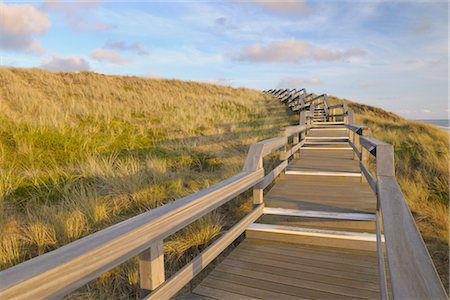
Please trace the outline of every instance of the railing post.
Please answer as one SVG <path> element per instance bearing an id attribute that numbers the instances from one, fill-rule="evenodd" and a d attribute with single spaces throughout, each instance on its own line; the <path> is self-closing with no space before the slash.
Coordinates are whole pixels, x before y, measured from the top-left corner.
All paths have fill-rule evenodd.
<path id="1" fill-rule="evenodd" d="M 307 124 L 307 112 L 305 111 L 300 111 L 299 121 L 299 125 L 303 125 Z"/>
<path id="2" fill-rule="evenodd" d="M 163 240 L 159 240 L 149 247 L 150 248 L 142 252 L 139 256 L 139 273 L 140 293 L 140 297 L 143 298 L 158 287 L 165 281 L 164 258 L 163 244 Z"/>
<path id="3" fill-rule="evenodd" d="M 361 163 L 367 166 L 368 156 L 368 154 L 365 149 L 361 144 L 360 142 L 360 138 L 363 134 L 363 130 L 361 128 L 361 135 L 357 135 L 358 137 L 358 142 L 357 142 L 360 150 L 361 156 Z M 361 169 L 361 182 L 367 182 L 367 180 L 364 174 Z"/>
<path id="4" fill-rule="evenodd" d="M 389 144 L 385 144 L 381 145 L 376 146 L 376 175 L 379 176 L 395 176 L 395 171 L 394 154 L 393 145 Z"/>
<path id="5" fill-rule="evenodd" d="M 263 203 L 263 189 L 259 188 L 255 186 L 253 189 L 253 203 L 254 205 L 258 205 Z M 261 158 L 260 161 L 258 163 L 258 169 L 264 168 L 263 167 L 263 161 Z"/>
<path id="6" fill-rule="evenodd" d="M 249 172 L 253 172 L 263 168 L 263 159 L 262 157 L 263 145 L 257 144 L 253 144 L 250 148 L 248 152 L 246 160 L 244 166 L 244 171 Z M 253 203 L 255 204 L 259 204 L 263 203 L 263 189 L 261 189 L 256 186 L 253 189 Z"/>

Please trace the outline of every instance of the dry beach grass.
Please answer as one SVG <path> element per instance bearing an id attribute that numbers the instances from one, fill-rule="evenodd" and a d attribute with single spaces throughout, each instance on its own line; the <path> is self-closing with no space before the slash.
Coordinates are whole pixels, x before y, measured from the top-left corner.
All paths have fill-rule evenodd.
<path id="1" fill-rule="evenodd" d="M 202 189 L 240 172 L 249 144 L 276 135 L 281 127 L 289 124 L 286 110 L 282 105 L 256 91 L 245 89 L 235 89 L 216 85 L 182 81 L 118 76 L 108 76 L 92 73 L 52 73 L 40 70 L 0 68 L 0 197 L 1 213 L 0 268 L 4 269 L 56 248 L 125 219 Z M 211 214 L 172 236 L 165 244 L 169 273 L 175 270 L 218 234 L 233 221 L 232 215 L 237 216 L 247 208 L 242 199 Z M 101 276 L 102 277 L 78 293 L 82 297 L 134 297 L 137 283 L 137 268 L 135 260 Z"/>

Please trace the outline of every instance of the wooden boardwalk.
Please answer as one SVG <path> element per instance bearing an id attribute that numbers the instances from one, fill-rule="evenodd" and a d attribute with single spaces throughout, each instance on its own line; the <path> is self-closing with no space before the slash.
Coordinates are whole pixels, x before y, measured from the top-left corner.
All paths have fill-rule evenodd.
<path id="1" fill-rule="evenodd" d="M 363 181 L 358 161 L 348 143 L 348 133 L 343 125 L 332 125 L 332 128 L 323 128 L 323 122 L 313 126 L 306 136 L 306 143 L 302 146 L 289 163 L 285 172 L 264 196 L 265 214 L 246 231 L 246 239 L 197 286 L 188 298 L 197 299 L 376 299 L 380 297 L 375 231 L 376 196 L 367 182 Z"/>
<path id="2" fill-rule="evenodd" d="M 123 263 L 139 256 L 139 298 L 157 300 L 168 299 L 444 299 L 448 298 L 395 177 L 394 146 L 364 135 L 365 126 L 354 124 L 352 111 L 344 104 L 330 105 L 326 94 L 317 96 L 307 93 L 305 89 L 297 90 L 280 89 L 267 91 L 299 115 L 299 124 L 283 128 L 280 136 L 258 142 L 250 146 L 242 172 L 208 188 L 101 230 L 69 244 L 0 272 L 0 299 L 58 299 L 67 295 Z M 165 273 L 164 240 L 188 225 L 247 191 L 253 192 L 253 208 L 235 224 L 170 277 Z M 264 157 L 279 152 L 279 164 L 271 169 L 264 168 Z M 193 278 L 201 273 L 207 266 L 211 266 L 188 293 L 180 294 Z M 375 172 L 369 172 L 366 161 L 369 156 L 375 157 Z M 231 246 L 239 237 L 243 238 L 237 247 Z"/>

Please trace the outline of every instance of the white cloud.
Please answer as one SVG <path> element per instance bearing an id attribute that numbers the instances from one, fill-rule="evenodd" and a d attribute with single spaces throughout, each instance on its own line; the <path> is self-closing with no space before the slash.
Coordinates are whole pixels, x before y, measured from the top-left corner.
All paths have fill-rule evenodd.
<path id="1" fill-rule="evenodd" d="M 319 85 L 323 84 L 322 80 L 319 78 L 309 78 L 309 79 L 290 77 L 285 77 L 287 78 L 282 78 L 279 82 L 277 87 L 280 88 L 298 88 L 306 86 Z"/>
<path id="2" fill-rule="evenodd" d="M 92 50 L 91 57 L 94 59 L 100 62 L 105 62 L 119 65 L 123 65 L 128 63 L 131 61 L 130 60 L 122 56 L 117 52 L 113 50 L 110 50 L 99 48 Z"/>
<path id="3" fill-rule="evenodd" d="M 73 56 L 63 57 L 57 55 L 53 55 L 50 59 L 45 59 L 39 67 L 52 71 L 76 71 L 89 70 L 90 66 L 88 62 L 84 59 L 77 56 Z"/>
<path id="4" fill-rule="evenodd" d="M 422 109 L 421 111 L 424 113 L 429 114 L 433 112 L 429 109 Z"/>
<path id="5" fill-rule="evenodd" d="M 285 13 L 292 14 L 304 14 L 308 12 L 308 7 L 305 0 L 286 0 L 282 1 L 264 0 L 254 0 L 249 3 L 253 3 L 273 12 Z"/>
<path id="6" fill-rule="evenodd" d="M 305 41 L 294 39 L 288 39 L 271 42 L 267 45 L 256 44 L 242 49 L 230 55 L 232 59 L 240 61 L 263 62 L 299 62 L 303 60 L 330 61 L 335 61 L 356 58 L 365 55 L 366 51 L 362 49 L 354 48 L 347 50 L 330 49 L 319 47 Z"/>
<path id="7" fill-rule="evenodd" d="M 39 53 L 45 51 L 40 44 L 35 38 L 36 35 L 42 35 L 50 28 L 51 23 L 48 17 L 45 13 L 41 12 L 31 5 L 15 4 L 8 4 L 0 3 L 0 47 L 7 50 L 19 50 Z"/>
<path id="8" fill-rule="evenodd" d="M 97 0 L 81 1 L 74 1 L 52 0 L 45 0 L 41 6 L 43 10 L 50 12 L 56 12 L 62 14 L 65 22 L 68 26 L 75 30 L 80 31 L 100 31 L 109 30 L 115 28 L 115 25 L 97 20 L 91 20 L 87 17 L 86 12 L 91 12 L 99 6 L 101 1 Z"/>
<path id="9" fill-rule="evenodd" d="M 144 46 L 139 43 L 132 43 L 128 44 L 122 41 L 114 41 L 108 40 L 103 48 L 108 49 L 115 50 L 130 51 L 135 53 L 139 55 L 148 55 L 149 53 L 145 48 Z"/>

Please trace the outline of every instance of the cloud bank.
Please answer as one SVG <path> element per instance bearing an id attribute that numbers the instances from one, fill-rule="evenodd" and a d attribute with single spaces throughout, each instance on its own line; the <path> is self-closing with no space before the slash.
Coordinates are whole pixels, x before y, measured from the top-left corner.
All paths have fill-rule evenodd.
<path id="1" fill-rule="evenodd" d="M 350 59 L 360 57 L 366 54 L 365 50 L 358 48 L 354 48 L 346 50 L 333 49 L 323 48 L 312 44 L 306 41 L 294 39 L 286 39 L 272 42 L 267 45 L 256 44 L 239 50 L 236 52 L 231 54 L 231 58 L 238 61 L 261 62 L 282 62 L 297 63 L 305 60 L 326 61 L 337 61 Z"/>
<path id="2" fill-rule="evenodd" d="M 8 4 L 0 3 L 0 47 L 7 50 L 25 51 L 39 53 L 44 51 L 44 50 L 40 43 L 35 39 L 36 35 L 42 35 L 50 28 L 51 23 L 47 15 L 41 12 L 31 5 L 17 4 Z"/>
<path id="3" fill-rule="evenodd" d="M 84 59 L 77 56 L 73 56 L 63 57 L 57 55 L 53 55 L 52 57 L 48 59 L 43 61 L 40 67 L 52 71 L 77 71 L 90 70 L 90 66 L 88 62 Z"/>
<path id="4" fill-rule="evenodd" d="M 139 55 L 148 55 L 149 53 L 145 48 L 144 46 L 139 43 L 131 43 L 127 44 L 126 42 L 120 41 L 114 41 L 108 40 L 105 45 L 104 48 L 106 49 L 115 50 L 128 51 L 133 52 Z"/>
<path id="5" fill-rule="evenodd" d="M 91 57 L 94 59 L 100 62 L 104 62 L 118 65 L 122 65 L 126 64 L 130 62 L 130 60 L 122 56 L 117 52 L 113 50 L 110 50 L 99 48 L 92 50 Z"/>

